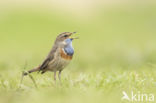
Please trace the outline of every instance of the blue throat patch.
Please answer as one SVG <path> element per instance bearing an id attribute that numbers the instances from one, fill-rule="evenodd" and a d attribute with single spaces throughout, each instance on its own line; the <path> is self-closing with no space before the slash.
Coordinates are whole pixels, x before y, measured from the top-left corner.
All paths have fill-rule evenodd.
<path id="1" fill-rule="evenodd" d="M 74 50 L 72 46 L 72 44 L 67 45 L 64 49 L 64 50 L 67 54 L 68 55 L 72 56 L 74 54 Z"/>

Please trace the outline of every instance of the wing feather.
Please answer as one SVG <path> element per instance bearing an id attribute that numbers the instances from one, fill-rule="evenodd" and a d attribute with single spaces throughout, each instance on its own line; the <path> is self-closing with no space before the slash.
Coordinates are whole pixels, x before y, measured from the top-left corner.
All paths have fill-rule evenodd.
<path id="1" fill-rule="evenodd" d="M 48 55 L 46 59 L 45 59 L 40 67 L 40 70 L 43 70 L 47 68 L 49 64 L 49 61 L 50 63 L 53 59 L 54 60 L 55 53 L 57 49 L 57 46 L 54 46 Z"/>

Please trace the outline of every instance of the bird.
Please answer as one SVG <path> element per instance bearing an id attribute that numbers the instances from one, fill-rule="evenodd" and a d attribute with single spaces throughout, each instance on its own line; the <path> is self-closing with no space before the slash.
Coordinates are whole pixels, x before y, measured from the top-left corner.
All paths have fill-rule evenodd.
<path id="1" fill-rule="evenodd" d="M 23 76 L 29 75 L 30 73 L 37 72 L 37 71 L 41 73 L 42 74 L 43 74 L 48 71 L 53 72 L 54 72 L 54 80 L 56 83 L 56 74 L 58 71 L 58 77 L 60 82 L 61 80 L 61 73 L 64 68 L 70 63 L 73 57 L 74 53 L 74 49 L 72 45 L 72 41 L 75 39 L 79 39 L 77 38 L 72 38 L 71 36 L 77 32 L 64 32 L 62 33 L 57 36 L 53 46 L 47 57 L 45 59 L 39 66 L 28 71 L 23 73 Z"/>

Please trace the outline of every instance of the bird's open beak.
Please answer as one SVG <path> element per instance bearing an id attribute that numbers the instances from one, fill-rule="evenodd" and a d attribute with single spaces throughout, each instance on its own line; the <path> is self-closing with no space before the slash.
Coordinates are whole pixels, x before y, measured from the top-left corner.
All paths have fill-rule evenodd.
<path id="1" fill-rule="evenodd" d="M 80 39 L 77 37 L 71 37 L 70 39 L 72 40 L 76 39 Z M 73 32 L 70 36 L 74 34 L 76 34 L 76 32 Z"/>

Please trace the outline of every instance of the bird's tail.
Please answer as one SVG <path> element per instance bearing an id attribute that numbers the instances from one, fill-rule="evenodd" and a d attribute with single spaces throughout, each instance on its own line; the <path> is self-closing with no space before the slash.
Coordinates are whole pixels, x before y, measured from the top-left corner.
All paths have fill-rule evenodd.
<path id="1" fill-rule="evenodd" d="M 26 72 L 23 72 L 24 77 L 25 76 L 33 72 L 39 71 L 40 70 L 40 66 L 38 67 L 37 67 Z"/>

